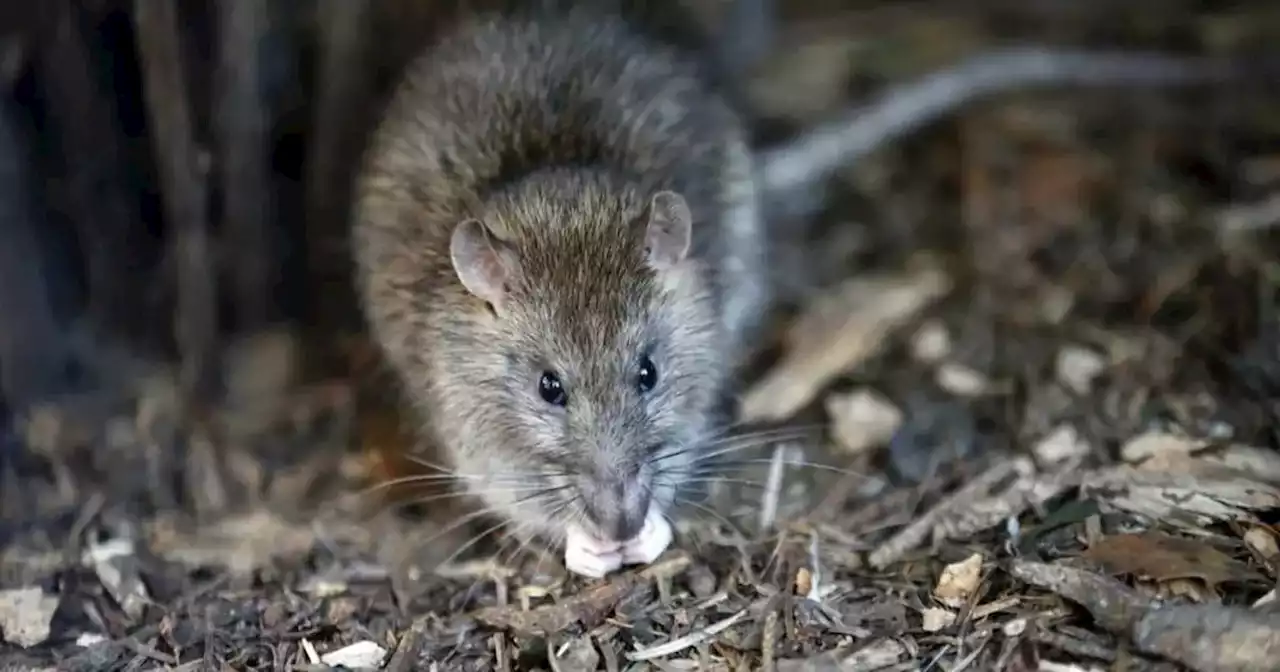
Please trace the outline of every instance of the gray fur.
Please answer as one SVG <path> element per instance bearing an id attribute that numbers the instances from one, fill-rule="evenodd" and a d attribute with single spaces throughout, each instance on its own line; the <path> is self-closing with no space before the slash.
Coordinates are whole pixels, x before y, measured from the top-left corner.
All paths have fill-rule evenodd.
<path id="1" fill-rule="evenodd" d="M 484 14 L 460 20 L 410 65 L 373 138 L 358 187 L 354 236 L 359 285 L 368 322 L 420 419 L 423 438 L 446 454 L 471 490 L 522 533 L 560 538 L 567 521 L 590 522 L 601 535 L 625 537 L 637 530 L 649 498 L 669 508 L 690 468 L 698 441 L 711 431 L 764 295 L 764 249 L 751 160 L 742 123 L 705 63 L 685 45 L 665 44 L 598 2 L 547 2 L 540 10 Z M 463 287 L 450 256 L 451 236 L 461 221 L 476 218 L 515 259 L 496 308 Z M 690 256 L 671 266 L 654 266 L 644 251 L 650 199 L 662 189 L 681 195 L 693 216 Z M 544 368 L 558 373 L 570 395 L 563 409 L 539 397 L 538 382 Z M 634 384 L 639 358 L 648 353 L 658 368 L 658 387 L 643 395 Z M 689 20 L 673 6 L 669 17 L 676 23 Z M 555 488 L 535 498 L 532 487 Z"/>

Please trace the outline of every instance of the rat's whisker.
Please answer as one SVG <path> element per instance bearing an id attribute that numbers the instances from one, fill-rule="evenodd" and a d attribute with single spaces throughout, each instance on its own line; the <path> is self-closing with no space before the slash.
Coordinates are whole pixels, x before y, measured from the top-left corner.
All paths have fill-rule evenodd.
<path id="1" fill-rule="evenodd" d="M 711 476 L 736 467 L 741 467 L 745 465 L 772 464 L 774 460 L 768 459 L 744 459 L 720 462 L 711 465 L 700 465 L 690 473 Z M 811 469 L 835 473 L 858 478 L 869 478 L 868 474 L 838 467 L 827 464 L 798 459 L 789 459 L 784 463 L 787 468 Z"/>
<path id="2" fill-rule="evenodd" d="M 706 505 L 701 504 L 691 499 L 684 497 L 677 497 L 676 502 L 681 505 L 691 506 L 713 517 L 719 522 L 725 525 L 736 533 L 741 534 L 739 527 L 723 515 Z"/>
<path id="3" fill-rule="evenodd" d="M 419 465 L 442 473 L 436 474 L 428 474 L 408 476 L 403 478 L 424 478 L 444 480 L 451 479 L 457 480 L 476 479 L 502 479 L 504 475 L 487 473 L 477 474 L 465 474 L 449 468 L 427 461 L 419 456 L 409 453 L 405 453 L 405 458 Z M 570 475 L 568 471 L 541 471 L 537 475 L 547 477 L 566 476 Z M 513 473 L 504 476 L 510 480 L 520 481 L 528 478 L 529 474 L 523 473 Z"/>
<path id="4" fill-rule="evenodd" d="M 682 479 L 683 483 L 693 484 L 700 483 L 722 483 L 735 484 L 765 489 L 766 485 L 758 481 L 722 477 L 713 475 L 700 476 Z"/>
<path id="5" fill-rule="evenodd" d="M 569 486 L 559 486 L 551 488 L 534 485 L 527 485 L 517 488 L 488 488 L 481 490 L 460 490 L 443 493 L 437 493 L 407 500 L 399 504 L 401 507 L 410 506 L 419 506 L 430 502 L 476 496 L 490 496 L 506 494 L 514 494 L 536 492 L 550 493 Z"/>
<path id="6" fill-rule="evenodd" d="M 465 551 L 473 546 L 485 538 L 492 533 L 510 524 L 509 519 L 503 519 L 473 536 L 437 565 L 442 567 L 450 564 Z"/>
<path id="7" fill-rule="evenodd" d="M 695 463 L 706 461 L 713 457 L 732 452 L 744 451 L 777 443 L 777 439 L 747 437 L 737 441 L 732 445 L 721 444 L 721 447 L 706 455 L 707 446 L 687 446 L 678 450 L 662 452 L 656 455 L 650 463 L 658 466 L 659 471 L 669 469 L 668 463 L 682 456 L 692 455 Z"/>
<path id="8" fill-rule="evenodd" d="M 466 484 L 465 477 L 427 478 L 416 476 L 406 476 L 380 482 L 353 493 L 357 497 L 363 497 L 376 494 L 389 489 L 397 487 L 443 485 Z M 509 482 L 513 485 L 527 485 L 528 477 L 523 478 L 514 478 Z M 490 482 L 495 482 L 488 477 L 483 477 Z M 499 485 L 503 481 L 498 481 Z"/>
<path id="9" fill-rule="evenodd" d="M 717 444 L 686 447 L 678 451 L 660 453 L 654 461 L 660 466 L 655 472 L 663 473 L 672 469 L 681 469 L 688 468 L 687 463 L 673 466 L 663 466 L 662 463 L 684 454 L 692 453 L 696 457 L 690 462 L 694 465 L 709 462 L 719 457 L 730 453 L 746 451 L 791 439 L 791 435 L 769 435 L 750 435 L 728 439 Z"/>
<path id="10" fill-rule="evenodd" d="M 761 440 L 769 439 L 776 440 L 796 440 L 812 436 L 821 432 L 825 425 L 819 424 L 797 425 L 767 428 L 746 432 L 709 434 L 697 438 L 692 444 L 704 449 L 713 448 L 722 444 L 754 439 Z"/>
<path id="11" fill-rule="evenodd" d="M 420 545 L 426 545 L 479 518 L 489 515 L 505 518 L 503 510 L 493 506 L 484 506 L 461 516 L 423 541 Z M 547 495 L 545 491 L 538 491 L 528 496 L 516 499 L 513 504 L 517 505 Z"/>
<path id="12" fill-rule="evenodd" d="M 714 427 L 699 437 L 698 441 L 704 443 L 728 436 L 759 434 L 778 431 L 793 431 L 814 432 L 823 430 L 830 424 L 826 422 L 796 423 L 780 426 L 766 427 L 741 433 L 737 430 L 752 426 L 751 422 L 740 420 Z"/>
<path id="13" fill-rule="evenodd" d="M 666 460 L 686 454 L 713 450 L 720 446 L 748 442 L 756 442 L 760 444 L 776 441 L 798 440 L 811 435 L 820 424 L 812 427 L 798 427 L 794 426 L 764 429 L 759 431 L 728 435 L 721 433 L 703 435 L 676 449 L 663 451 L 654 456 L 654 461 Z"/>
<path id="14" fill-rule="evenodd" d="M 429 461 L 419 455 L 413 453 L 405 450 L 402 454 L 405 458 L 414 463 L 425 468 L 440 472 L 443 474 L 456 474 L 455 469 Z"/>

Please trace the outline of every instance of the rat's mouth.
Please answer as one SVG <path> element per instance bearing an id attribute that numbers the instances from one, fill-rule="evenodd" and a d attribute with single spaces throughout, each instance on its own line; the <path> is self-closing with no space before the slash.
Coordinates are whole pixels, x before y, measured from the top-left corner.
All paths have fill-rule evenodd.
<path id="1" fill-rule="evenodd" d="M 670 545 L 673 539 L 673 532 L 670 524 L 655 503 L 651 503 L 643 525 L 638 534 L 630 540 L 619 542 L 596 536 L 577 524 L 572 524 L 568 527 L 566 536 L 565 561 L 566 568 L 574 573 L 593 578 L 600 578 L 626 564 L 648 564 L 662 554 Z"/>

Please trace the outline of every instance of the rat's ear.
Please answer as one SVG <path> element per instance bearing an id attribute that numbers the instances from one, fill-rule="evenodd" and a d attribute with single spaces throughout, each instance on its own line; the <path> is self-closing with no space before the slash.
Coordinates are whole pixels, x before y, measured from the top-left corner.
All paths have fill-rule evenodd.
<path id="1" fill-rule="evenodd" d="M 450 248 L 451 260 L 456 274 L 466 289 L 474 295 L 488 302 L 495 311 L 500 310 L 509 290 L 509 282 L 516 271 L 515 254 L 506 243 L 498 239 L 483 223 L 476 219 L 466 219 L 456 226 L 452 234 Z"/>
<path id="2" fill-rule="evenodd" d="M 686 200 L 680 194 L 670 191 L 660 191 L 653 195 L 650 203 L 645 241 L 646 252 L 649 263 L 659 269 L 672 266 L 684 260 L 689 251 L 691 243 L 692 216 Z"/>

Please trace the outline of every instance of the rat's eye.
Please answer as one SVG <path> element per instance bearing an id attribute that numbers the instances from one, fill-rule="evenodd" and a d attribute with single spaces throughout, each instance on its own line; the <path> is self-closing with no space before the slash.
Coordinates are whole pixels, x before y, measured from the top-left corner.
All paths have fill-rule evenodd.
<path id="1" fill-rule="evenodd" d="M 648 356 L 643 356 L 640 361 L 637 379 L 637 383 L 639 390 L 643 393 L 649 392 L 656 386 L 658 379 L 658 372 L 656 366 Z"/>
<path id="2" fill-rule="evenodd" d="M 567 395 L 560 380 L 557 375 L 550 371 L 546 371 L 541 374 L 539 385 L 539 389 L 540 395 L 545 402 L 557 406 L 565 406 L 567 402 Z"/>

